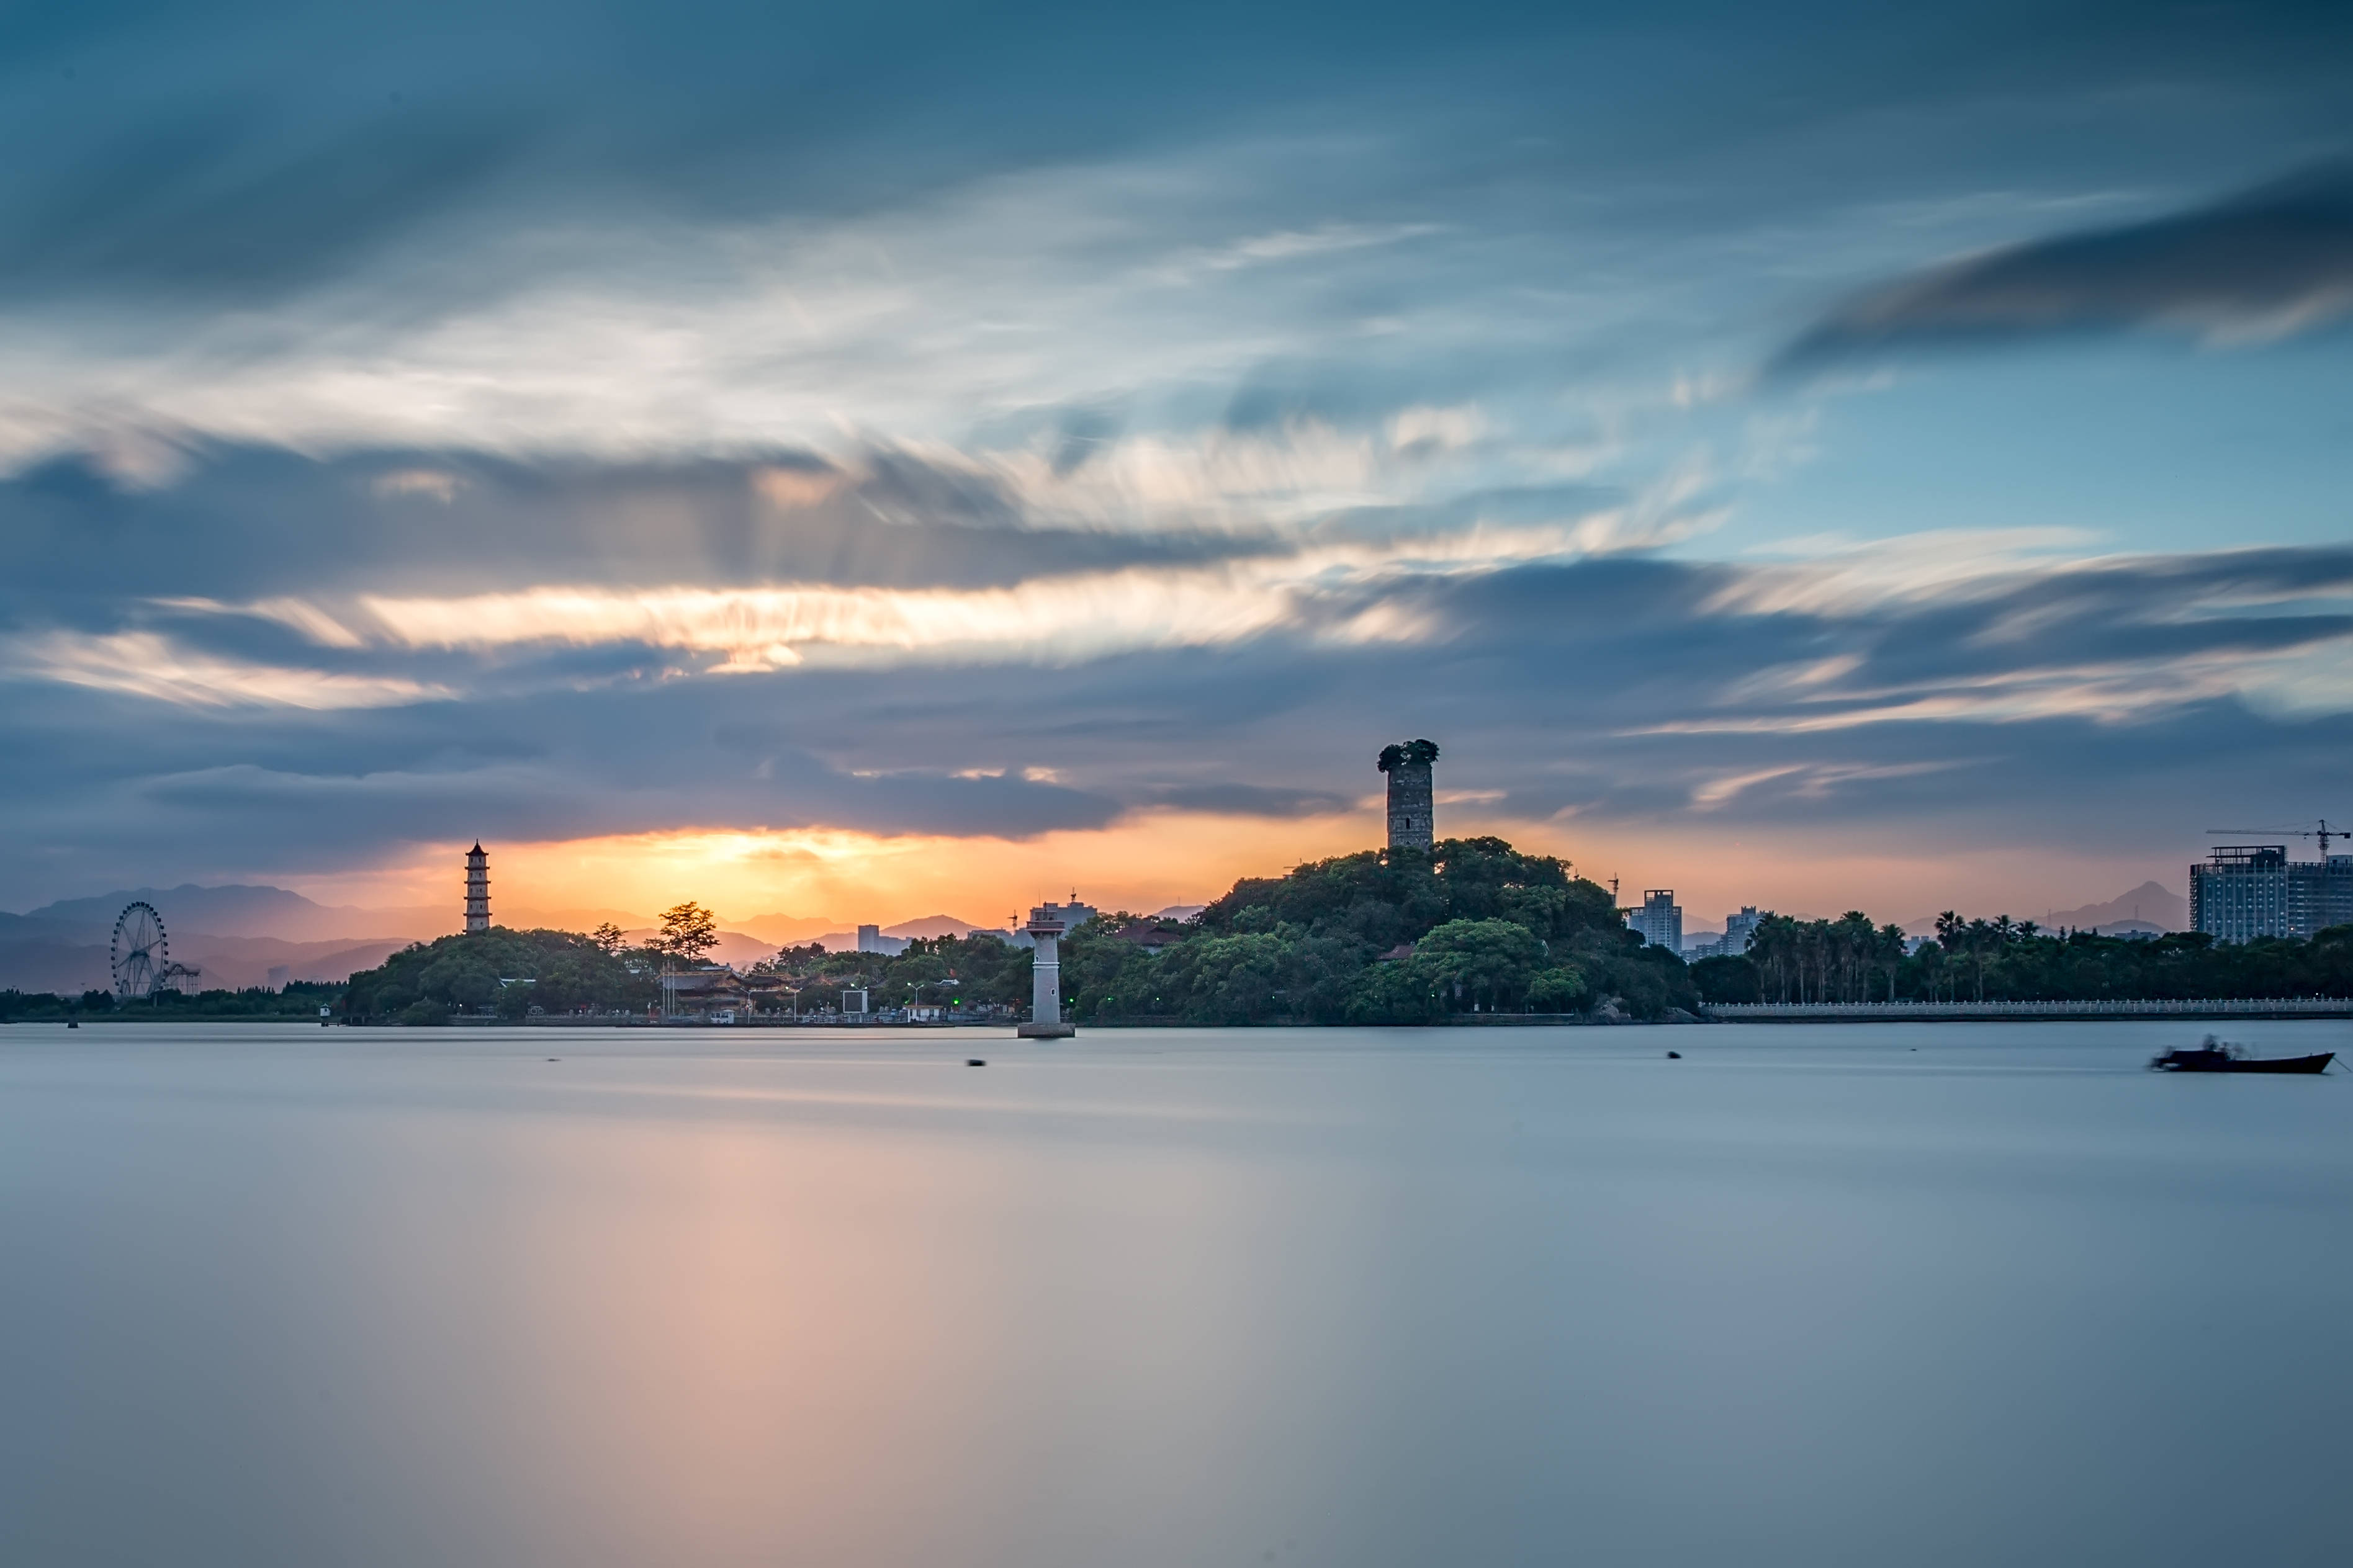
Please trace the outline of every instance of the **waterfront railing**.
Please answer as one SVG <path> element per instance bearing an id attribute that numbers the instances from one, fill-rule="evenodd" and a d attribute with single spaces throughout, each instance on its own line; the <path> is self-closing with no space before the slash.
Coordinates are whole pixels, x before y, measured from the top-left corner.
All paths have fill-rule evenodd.
<path id="1" fill-rule="evenodd" d="M 2184 999 L 2088 999 L 2081 1000 L 1833 1003 L 1762 1003 L 1711 1005 L 1704 1009 L 1709 1017 L 1723 1021 L 1770 1022 L 1808 1020 L 1904 1021 L 2158 1016 L 2353 1016 L 2353 998 L 2311 996 L 2274 998 Z"/>

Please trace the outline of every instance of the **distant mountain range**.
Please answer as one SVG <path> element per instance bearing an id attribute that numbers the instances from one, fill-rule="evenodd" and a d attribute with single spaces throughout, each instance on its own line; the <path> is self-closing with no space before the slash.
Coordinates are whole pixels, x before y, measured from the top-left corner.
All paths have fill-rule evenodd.
<path id="1" fill-rule="evenodd" d="M 881 928 L 878 934 L 884 940 L 891 953 L 902 951 L 909 941 L 918 938 L 934 938 L 950 935 L 963 937 L 978 931 L 997 930 L 1002 928 L 984 928 L 952 916 L 935 915 Z M 829 952 L 855 951 L 858 938 L 853 930 L 827 931 L 813 937 L 803 936 L 787 939 L 796 945 L 813 941 Z"/>
<path id="2" fill-rule="evenodd" d="M 2014 920 L 2032 919 L 2047 931 L 2063 928 L 2093 931 L 2106 934 L 2178 931 L 2189 928 L 2189 900 L 2151 880 L 2110 900 L 2063 910 L 2051 910 L 2039 914 L 2028 910 L 2008 910 Z M 1935 915 L 1898 922 L 1911 937 L 1934 936 Z"/>
<path id="3" fill-rule="evenodd" d="M 199 985 L 241 988 L 286 980 L 342 981 L 355 970 L 373 966 L 430 929 L 424 917 L 435 911 L 323 906 L 295 892 L 267 886 L 202 887 L 191 884 L 173 889 L 133 889 L 51 903 L 25 914 L 0 913 L 0 987 L 69 994 L 110 987 L 112 929 L 124 908 L 136 900 L 149 903 L 163 919 L 171 958 L 200 971 Z"/>
<path id="4" fill-rule="evenodd" d="M 2107 902 L 2047 913 L 2042 920 L 2046 926 L 2104 930 L 2117 925 L 2153 927 L 2164 932 L 2189 930 L 2189 913 L 2188 900 L 2151 880 Z"/>
<path id="5" fill-rule="evenodd" d="M 200 970 L 199 986 L 237 989 L 271 984 L 273 970 L 285 969 L 282 979 L 340 982 L 357 970 L 373 967 L 410 941 L 403 936 L 356 941 L 341 938 L 305 942 L 269 937 L 240 937 L 176 928 L 166 925 L 171 959 Z M 111 987 L 111 919 L 101 928 L 80 922 L 69 924 L 0 914 L 0 988 L 65 994 Z"/>
<path id="6" fill-rule="evenodd" d="M 802 943 L 844 928 L 853 928 L 856 922 L 838 917 L 798 917 L 779 913 L 769 913 L 727 921 L 732 928 L 767 943 L 773 948 Z"/>
<path id="7" fill-rule="evenodd" d="M 261 885 L 200 886 L 190 884 L 169 889 L 141 888 L 54 902 L 18 917 L 62 925 L 100 928 L 110 934 L 121 911 L 132 901 L 145 901 L 157 910 L 170 932 L 182 929 L 224 936 L 269 937 L 298 942 L 388 936 L 430 937 L 457 929 L 462 920 L 453 907 L 366 908 L 322 905 L 290 890 Z"/>

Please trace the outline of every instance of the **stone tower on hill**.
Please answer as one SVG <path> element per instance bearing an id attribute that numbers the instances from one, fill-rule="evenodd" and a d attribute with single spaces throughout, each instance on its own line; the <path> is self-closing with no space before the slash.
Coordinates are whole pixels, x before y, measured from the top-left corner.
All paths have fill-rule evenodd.
<path id="1" fill-rule="evenodd" d="M 1378 756 L 1377 767 L 1387 775 L 1388 841 L 1390 851 L 1407 847 L 1429 854 L 1434 844 L 1434 813 L 1432 765 L 1439 755 L 1439 746 L 1427 739 L 1419 739 L 1385 747 Z"/>

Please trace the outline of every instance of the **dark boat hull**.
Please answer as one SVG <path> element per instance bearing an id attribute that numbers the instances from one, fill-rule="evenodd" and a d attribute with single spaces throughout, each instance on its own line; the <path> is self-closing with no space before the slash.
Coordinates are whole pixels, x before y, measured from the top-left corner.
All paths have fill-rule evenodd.
<path id="1" fill-rule="evenodd" d="M 2254 1058 L 2221 1057 L 2219 1053 L 2178 1053 L 2182 1058 L 2198 1057 L 2209 1059 L 2161 1061 L 2158 1068 L 2166 1071 L 2316 1075 L 2324 1073 L 2334 1058 L 2335 1052 L 2289 1058 Z"/>

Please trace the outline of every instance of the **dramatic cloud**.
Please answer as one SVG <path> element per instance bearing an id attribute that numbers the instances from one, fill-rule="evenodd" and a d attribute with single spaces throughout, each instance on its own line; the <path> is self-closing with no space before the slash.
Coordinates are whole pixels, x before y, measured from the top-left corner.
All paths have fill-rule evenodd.
<path id="1" fill-rule="evenodd" d="M 343 902 L 480 833 L 534 878 L 658 889 L 676 868 L 827 901 L 882 877 L 980 916 L 1039 865 L 1190 902 L 1224 875 L 1377 837 L 1377 743 L 1419 732 L 1444 743 L 1443 812 L 1643 875 L 1759 900 L 1846 855 L 1931 876 L 2079 856 L 2154 875 L 2206 815 L 2327 810 L 2353 709 L 2345 531 L 2347 363 L 2310 332 L 2346 307 L 2348 182 L 2331 171 L 2172 217 L 2146 217 L 2339 143 L 2353 21 L 2329 7 L 1864 9 L 1829 0 L 1765 13 L 1715 0 L 1603 16 L 1565 7 L 825 7 L 508 0 L 312 15 L 232 0 L 210 8 L 84 5 L 12 23 L 0 81 L 0 904 L 190 879 L 339 883 Z M 1841 309 L 1782 355 L 1784 371 L 1935 342 L 2148 326 L 2274 344 L 2267 353 L 2160 356 L 2122 342 L 1841 400 L 1757 377 L 1800 312 L 1869 278 L 1901 279 Z"/>
<path id="2" fill-rule="evenodd" d="M 2289 178 L 2219 205 L 2147 223 L 2075 233 L 1993 251 L 1900 279 L 1846 303 L 1781 351 L 1775 368 L 1788 374 L 1879 351 L 1983 342 L 2137 327 L 2165 328 L 2215 341 L 2263 341 L 2320 326 L 2353 312 L 2353 165 L 2337 164 Z"/>
<path id="3" fill-rule="evenodd" d="M 1277 820 L 1340 816 L 1377 791 L 1366 739 L 1409 731 L 1442 736 L 1457 818 L 1598 841 L 1704 816 L 1718 832 L 1885 834 L 1910 821 L 2014 835 L 2022 801 L 2042 833 L 2126 838 L 2200 801 L 2226 805 L 2253 755 L 2276 778 L 2321 780 L 2353 704 L 2353 552 L 2299 548 L 2122 557 L 2059 530 L 1834 544 L 1762 563 L 1676 561 L 1580 536 L 1580 524 L 1511 529 L 1438 515 L 1406 531 L 1255 542 L 1225 560 L 1133 560 L 1108 572 L 1035 572 L 1008 585 L 538 584 L 440 595 L 285 592 L 250 600 L 101 597 L 82 627 L 24 626 L 0 697 L 29 758 L 0 773 L 0 789 L 32 852 L 174 861 L 194 845 L 221 860 L 314 868 L 399 858 L 453 830 L 537 842 L 698 832 L 958 836 L 1000 841 L 1137 824 L 1166 811 Z M 93 501 L 117 520 L 167 497 L 107 491 Z M 2165 792 L 2082 790 L 2083 780 L 2161 776 Z"/>

